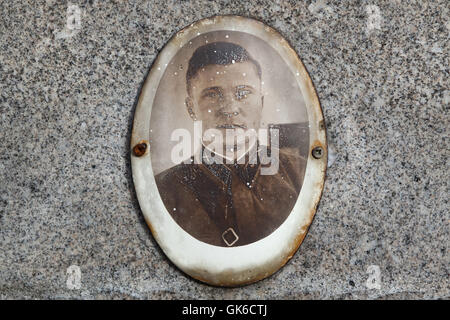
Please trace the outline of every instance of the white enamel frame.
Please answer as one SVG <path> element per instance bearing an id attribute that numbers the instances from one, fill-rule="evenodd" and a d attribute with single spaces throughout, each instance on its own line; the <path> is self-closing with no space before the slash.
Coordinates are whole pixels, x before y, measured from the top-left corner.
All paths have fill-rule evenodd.
<path id="1" fill-rule="evenodd" d="M 181 228 L 167 211 L 157 189 L 151 163 L 151 145 L 143 156 L 138 157 L 131 152 L 132 173 L 138 200 L 146 221 L 155 239 L 169 259 L 182 270 L 194 278 L 213 285 L 224 286 L 235 286 L 254 282 L 273 274 L 291 258 L 302 242 L 313 219 L 323 188 L 327 159 L 326 135 L 321 107 L 311 80 L 304 66 L 296 53 L 284 38 L 275 30 L 256 20 L 237 16 L 217 16 L 198 21 L 177 33 L 167 44 L 156 59 L 142 89 L 135 113 L 131 141 L 131 148 L 142 141 L 148 142 L 150 130 L 150 117 L 157 88 L 167 66 L 181 47 L 200 34 L 223 30 L 247 32 L 265 41 L 275 49 L 294 73 L 305 100 L 310 128 L 310 148 L 303 186 L 293 210 L 280 227 L 267 237 L 248 245 L 235 247 L 218 247 L 197 240 Z M 322 147 L 324 156 L 318 160 L 311 156 L 311 151 L 316 147 Z"/>

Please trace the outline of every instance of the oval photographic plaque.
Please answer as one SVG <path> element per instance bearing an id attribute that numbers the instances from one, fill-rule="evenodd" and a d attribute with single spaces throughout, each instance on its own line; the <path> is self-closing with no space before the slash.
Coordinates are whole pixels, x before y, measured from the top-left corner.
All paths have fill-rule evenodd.
<path id="1" fill-rule="evenodd" d="M 277 31 L 256 20 L 237 16 L 217 16 L 196 22 L 176 34 L 158 55 L 143 86 L 135 113 L 131 142 L 131 158 L 133 178 L 140 207 L 155 239 L 172 262 L 195 279 L 214 285 L 235 286 L 254 282 L 273 274 L 291 258 L 300 245 L 311 223 L 323 189 L 327 159 L 326 135 L 321 107 L 310 77 L 295 51 Z"/>

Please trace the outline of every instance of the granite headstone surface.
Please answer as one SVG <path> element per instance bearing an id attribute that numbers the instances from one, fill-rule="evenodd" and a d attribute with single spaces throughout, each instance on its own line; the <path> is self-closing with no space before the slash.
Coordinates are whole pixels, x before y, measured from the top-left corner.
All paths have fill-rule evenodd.
<path id="1" fill-rule="evenodd" d="M 342 298 L 346 299 L 449 298 L 449 185 L 449 59 L 450 5 L 448 1 L 241 1 L 71 1 L 7 1 L 0 1 L 0 298 L 165 299 L 193 298 L 198 299 L 279 299 Z M 157 54 L 177 31 L 202 17 L 231 14 L 256 18 L 278 30 L 297 51 L 309 72 L 321 101 L 331 152 L 324 191 L 317 213 L 303 244 L 286 266 L 269 278 L 245 287 L 227 289 L 208 286 L 191 279 L 170 263 L 152 237 L 137 202 L 131 175 L 129 142 L 134 111 L 141 86 Z"/>

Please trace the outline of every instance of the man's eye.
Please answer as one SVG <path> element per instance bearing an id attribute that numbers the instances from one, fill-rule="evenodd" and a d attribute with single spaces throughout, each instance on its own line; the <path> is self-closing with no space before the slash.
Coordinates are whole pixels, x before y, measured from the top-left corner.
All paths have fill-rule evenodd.
<path id="1" fill-rule="evenodd" d="M 219 92 L 212 91 L 205 93 L 205 95 L 203 96 L 210 98 L 220 98 L 221 96 L 221 94 Z"/>
<path id="2" fill-rule="evenodd" d="M 236 94 L 236 98 L 239 100 L 247 98 L 247 97 L 251 92 L 252 91 L 248 90 L 240 89 L 242 90 L 237 90 Z"/>

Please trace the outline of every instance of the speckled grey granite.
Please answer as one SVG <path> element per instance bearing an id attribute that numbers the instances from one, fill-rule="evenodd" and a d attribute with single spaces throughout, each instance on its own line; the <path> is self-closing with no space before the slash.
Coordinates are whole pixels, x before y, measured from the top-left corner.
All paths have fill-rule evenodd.
<path id="1" fill-rule="evenodd" d="M 254 298 L 258 299 L 361 298 L 449 298 L 449 134 L 449 1 L 444 1 L 289 1 L 175 1 L 72 1 L 82 9 L 81 30 L 72 32 L 65 28 L 67 3 L 59 1 L 22 1 L 0 0 L 0 172 L 0 298 L 199 298 Z M 207 286 L 187 277 L 168 261 L 153 239 L 144 221 L 137 202 L 131 177 L 129 142 L 134 109 L 141 86 L 156 55 L 175 32 L 193 21 L 216 14 L 238 14 L 257 18 L 277 29 L 288 39 L 302 58 L 318 91 L 326 120 L 329 139 L 336 152 L 336 159 L 329 169 L 325 188 L 316 217 L 302 246 L 289 263 L 272 277 L 242 288 L 226 289 Z M 68 290 L 66 269 L 73 264 L 81 268 L 81 289 Z M 381 272 L 381 289 L 369 289 L 366 285 L 369 265 L 378 265 Z M 379 29 L 368 30 L 367 5 L 377 5 L 382 19 Z"/>

